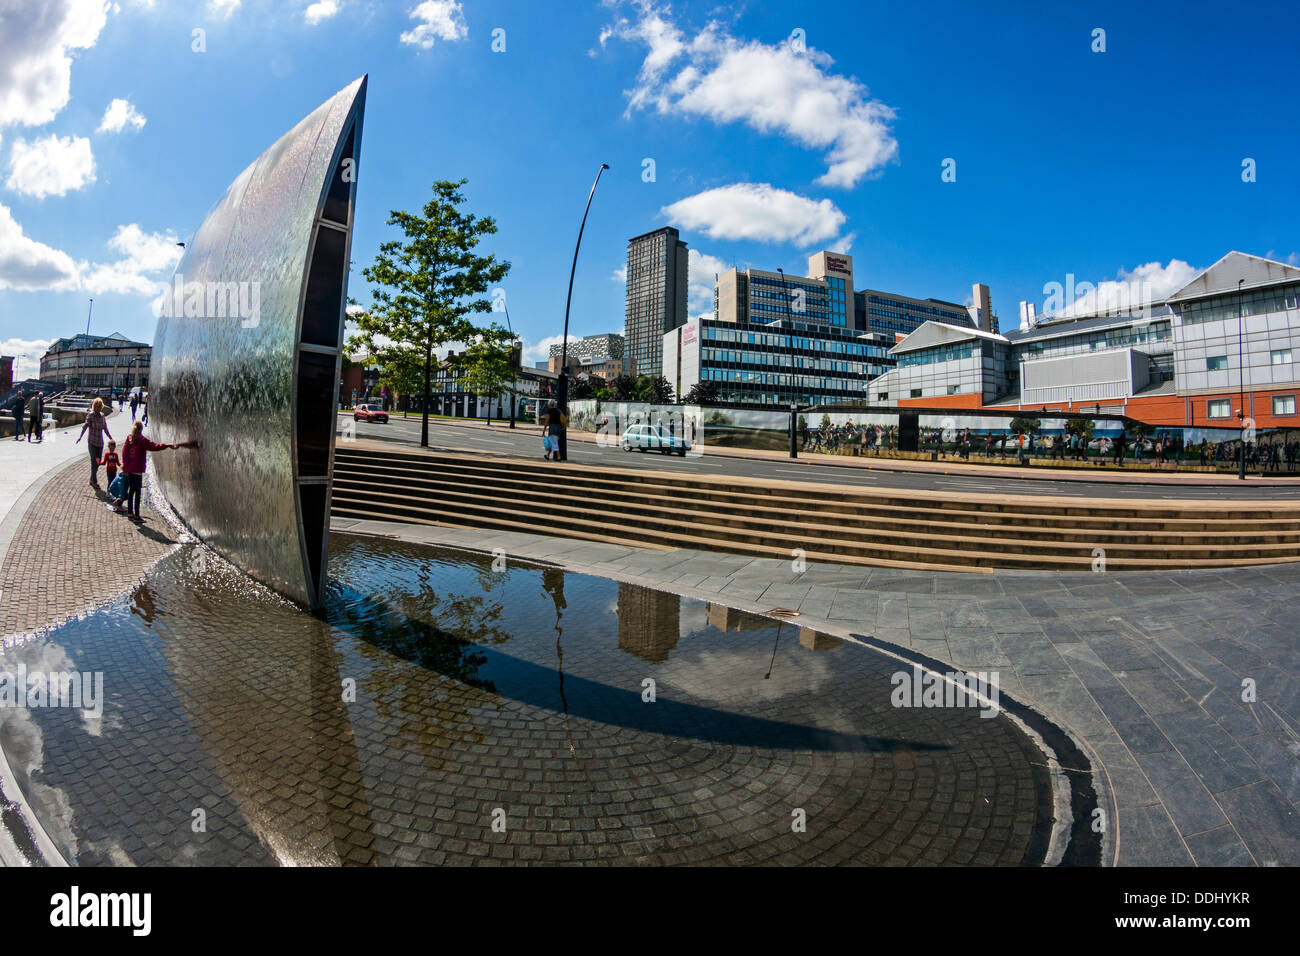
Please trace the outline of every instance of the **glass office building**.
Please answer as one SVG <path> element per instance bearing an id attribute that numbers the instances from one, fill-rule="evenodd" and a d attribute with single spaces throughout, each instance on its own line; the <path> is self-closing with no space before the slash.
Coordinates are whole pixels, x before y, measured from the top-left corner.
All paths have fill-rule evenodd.
<path id="1" fill-rule="evenodd" d="M 721 401 L 769 404 L 825 404 L 866 399 L 866 383 L 890 370 L 896 361 L 890 351 L 898 338 L 928 321 L 936 320 L 974 327 L 966 307 L 933 299 L 918 299 L 870 290 L 855 292 L 852 256 L 822 250 L 810 257 L 806 277 L 755 269 L 730 269 L 716 280 L 714 316 L 693 319 L 681 328 L 668 331 L 663 338 L 663 372 L 678 395 L 685 395 L 696 382 L 715 382 Z"/>

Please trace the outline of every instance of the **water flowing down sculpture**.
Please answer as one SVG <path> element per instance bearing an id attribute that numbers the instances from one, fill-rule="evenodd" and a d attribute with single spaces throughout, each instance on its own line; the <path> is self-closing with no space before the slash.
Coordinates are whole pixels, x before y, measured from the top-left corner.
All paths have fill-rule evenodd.
<path id="1" fill-rule="evenodd" d="M 278 140 L 239 175 L 208 214 L 188 244 L 160 310 L 152 357 L 150 410 L 157 438 L 166 442 L 195 442 L 193 450 L 153 461 L 157 485 L 184 522 L 209 546 L 248 574 L 298 603 L 316 607 L 322 602 L 327 573 L 328 520 L 346 294 L 358 163 L 367 78 L 363 76 L 329 99 Z"/>

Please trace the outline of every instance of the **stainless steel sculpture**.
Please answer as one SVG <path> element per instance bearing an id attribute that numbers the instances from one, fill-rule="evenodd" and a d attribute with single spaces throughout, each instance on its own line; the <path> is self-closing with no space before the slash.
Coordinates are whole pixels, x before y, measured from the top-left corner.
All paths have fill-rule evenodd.
<path id="1" fill-rule="evenodd" d="M 300 604 L 320 605 L 327 576 L 328 519 L 344 316 L 357 169 L 367 79 L 364 75 L 317 108 L 244 170 L 204 219 L 187 247 L 161 311 L 154 342 L 150 412 L 158 441 L 197 443 L 190 449 L 153 458 L 156 482 L 177 513 L 204 542 L 253 577 Z"/>

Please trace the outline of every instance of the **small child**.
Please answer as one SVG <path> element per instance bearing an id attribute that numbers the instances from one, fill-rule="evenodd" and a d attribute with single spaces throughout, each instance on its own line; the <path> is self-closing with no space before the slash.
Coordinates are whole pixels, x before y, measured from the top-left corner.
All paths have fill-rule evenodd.
<path id="1" fill-rule="evenodd" d="M 99 464 L 106 467 L 107 482 L 111 485 L 118 472 L 120 462 L 119 457 L 116 451 L 116 441 L 110 440 L 107 445 L 107 449 Z"/>

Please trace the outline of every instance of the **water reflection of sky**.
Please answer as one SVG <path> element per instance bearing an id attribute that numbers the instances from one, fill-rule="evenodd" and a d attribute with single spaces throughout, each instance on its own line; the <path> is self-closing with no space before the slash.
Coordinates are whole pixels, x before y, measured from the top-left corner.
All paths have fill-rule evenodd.
<path id="1" fill-rule="evenodd" d="M 335 536 L 329 601 L 318 617 L 303 613 L 191 546 L 161 561 L 133 593 L 89 616 L 2 651 L 0 668 L 23 658 L 45 666 L 105 672 L 105 717 L 90 724 L 74 711 L 0 711 L 0 743 L 45 827 L 70 861 L 84 863 L 471 863 L 485 853 L 508 862 L 584 860 L 675 862 L 762 862 L 772 855 L 815 862 L 961 862 L 983 852 L 999 862 L 1020 863 L 1039 853 L 1043 783 L 1027 740 L 1006 720 L 981 720 L 976 712 L 897 710 L 888 705 L 893 660 L 807 629 L 644 588 L 527 564 L 493 572 L 492 558 L 383 540 Z M 803 808 L 815 823 L 791 845 L 791 808 Z M 489 830 L 495 808 L 506 810 L 507 834 Z M 654 681 L 656 701 L 645 702 L 646 681 Z M 1008 815 L 1027 822 L 1008 831 Z"/>

